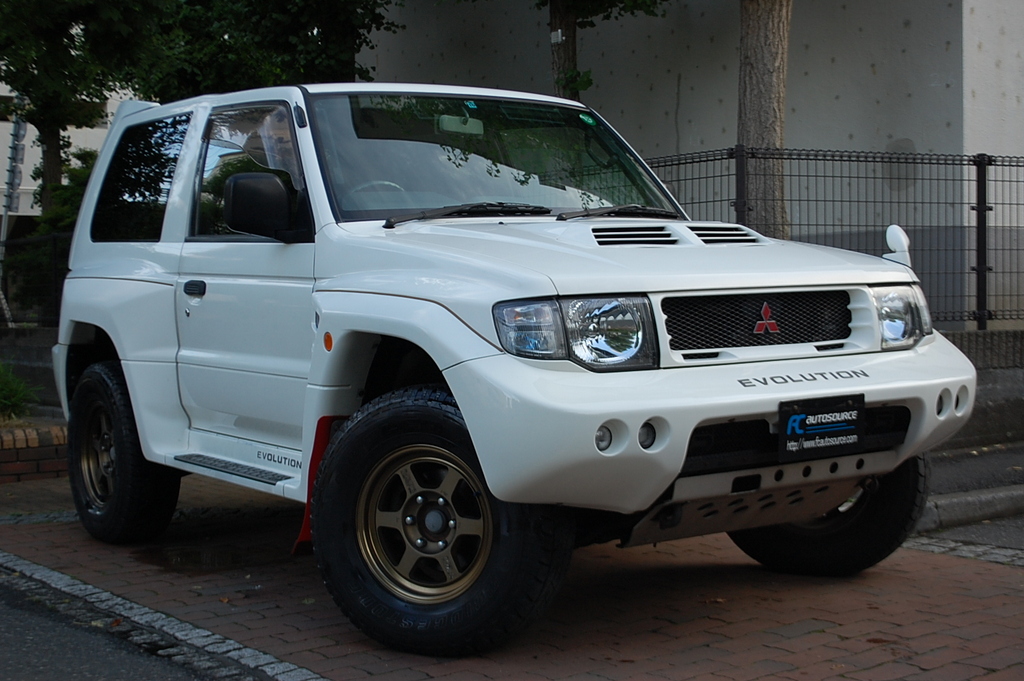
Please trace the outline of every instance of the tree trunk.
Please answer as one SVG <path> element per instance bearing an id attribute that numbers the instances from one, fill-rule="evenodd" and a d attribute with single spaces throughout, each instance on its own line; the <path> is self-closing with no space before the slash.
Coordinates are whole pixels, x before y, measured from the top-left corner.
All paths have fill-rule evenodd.
<path id="1" fill-rule="evenodd" d="M 750 148 L 783 149 L 787 62 L 792 0 L 741 0 L 738 126 L 738 143 Z M 788 239 L 790 231 L 786 207 L 782 160 L 778 158 L 753 158 L 749 167 L 747 194 L 750 210 L 747 215 L 747 225 L 770 237 Z"/>
<path id="2" fill-rule="evenodd" d="M 570 7 L 570 0 L 549 0 L 549 24 L 552 35 L 551 53 L 552 57 L 552 72 L 556 96 L 580 101 L 579 90 L 577 85 L 579 76 L 577 57 L 577 17 Z M 556 36 L 560 30 L 560 38 Z"/>
<path id="3" fill-rule="evenodd" d="M 61 144 L 61 128 L 41 124 L 42 127 L 37 128 L 39 141 L 42 148 L 42 176 L 41 181 L 40 204 L 41 211 L 45 212 L 50 208 L 52 201 L 52 193 L 53 187 L 62 183 L 63 177 L 63 164 Z"/>

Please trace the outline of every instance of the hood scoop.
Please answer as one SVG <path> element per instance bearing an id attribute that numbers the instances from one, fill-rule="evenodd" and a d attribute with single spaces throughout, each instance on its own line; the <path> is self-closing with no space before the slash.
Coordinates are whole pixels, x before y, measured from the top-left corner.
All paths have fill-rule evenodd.
<path id="1" fill-rule="evenodd" d="M 592 228 L 593 235 L 599 246 L 644 245 L 652 245 L 656 246 L 673 245 L 677 243 L 678 239 L 674 232 L 664 225 L 658 226 L 631 226 L 597 227 Z"/>
<path id="2" fill-rule="evenodd" d="M 690 225 L 688 229 L 706 245 L 721 244 L 734 244 L 759 243 L 758 235 L 738 225 L 726 225 Z"/>

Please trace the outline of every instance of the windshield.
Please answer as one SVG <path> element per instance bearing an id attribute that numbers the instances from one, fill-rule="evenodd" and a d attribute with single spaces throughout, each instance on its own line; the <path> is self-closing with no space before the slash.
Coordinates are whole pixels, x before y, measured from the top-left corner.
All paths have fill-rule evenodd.
<path id="1" fill-rule="evenodd" d="M 311 108 L 317 146 L 337 220 L 385 219 L 399 214 L 470 203 L 530 204 L 557 211 L 591 209 L 632 203 L 677 212 L 677 207 L 605 123 L 582 109 L 525 101 L 389 94 L 318 96 L 313 98 Z"/>

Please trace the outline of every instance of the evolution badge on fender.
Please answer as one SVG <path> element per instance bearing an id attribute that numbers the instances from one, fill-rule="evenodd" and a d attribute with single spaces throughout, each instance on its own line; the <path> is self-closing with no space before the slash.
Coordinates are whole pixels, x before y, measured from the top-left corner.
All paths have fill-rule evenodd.
<path id="1" fill-rule="evenodd" d="M 865 398 L 863 394 L 783 402 L 779 406 L 779 456 L 782 463 L 822 458 L 864 451 Z"/>

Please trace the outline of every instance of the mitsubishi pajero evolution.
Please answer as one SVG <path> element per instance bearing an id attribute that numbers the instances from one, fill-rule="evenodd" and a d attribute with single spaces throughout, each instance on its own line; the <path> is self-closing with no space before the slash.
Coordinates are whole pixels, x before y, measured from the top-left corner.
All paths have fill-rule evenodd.
<path id="1" fill-rule="evenodd" d="M 326 588 L 355 625 L 390 646 L 433 655 L 465 654 L 495 645 L 542 612 L 554 596 L 576 546 L 615 540 L 626 547 L 722 531 L 771 570 L 842 576 L 870 567 L 893 552 L 909 534 L 926 500 L 923 452 L 953 434 L 968 419 L 975 397 L 975 369 L 956 348 L 933 330 L 902 229 L 890 226 L 886 258 L 767 238 L 740 225 L 692 221 L 642 161 L 595 112 L 576 102 L 520 93 L 424 85 L 347 84 L 276 88 L 203 97 L 166 105 L 127 101 L 119 110 L 90 180 L 72 245 L 53 366 L 69 420 L 70 479 L 80 519 L 94 537 L 112 543 L 143 540 L 165 530 L 175 508 L 181 475 L 198 473 L 307 504 L 300 541 L 311 541 Z"/>

